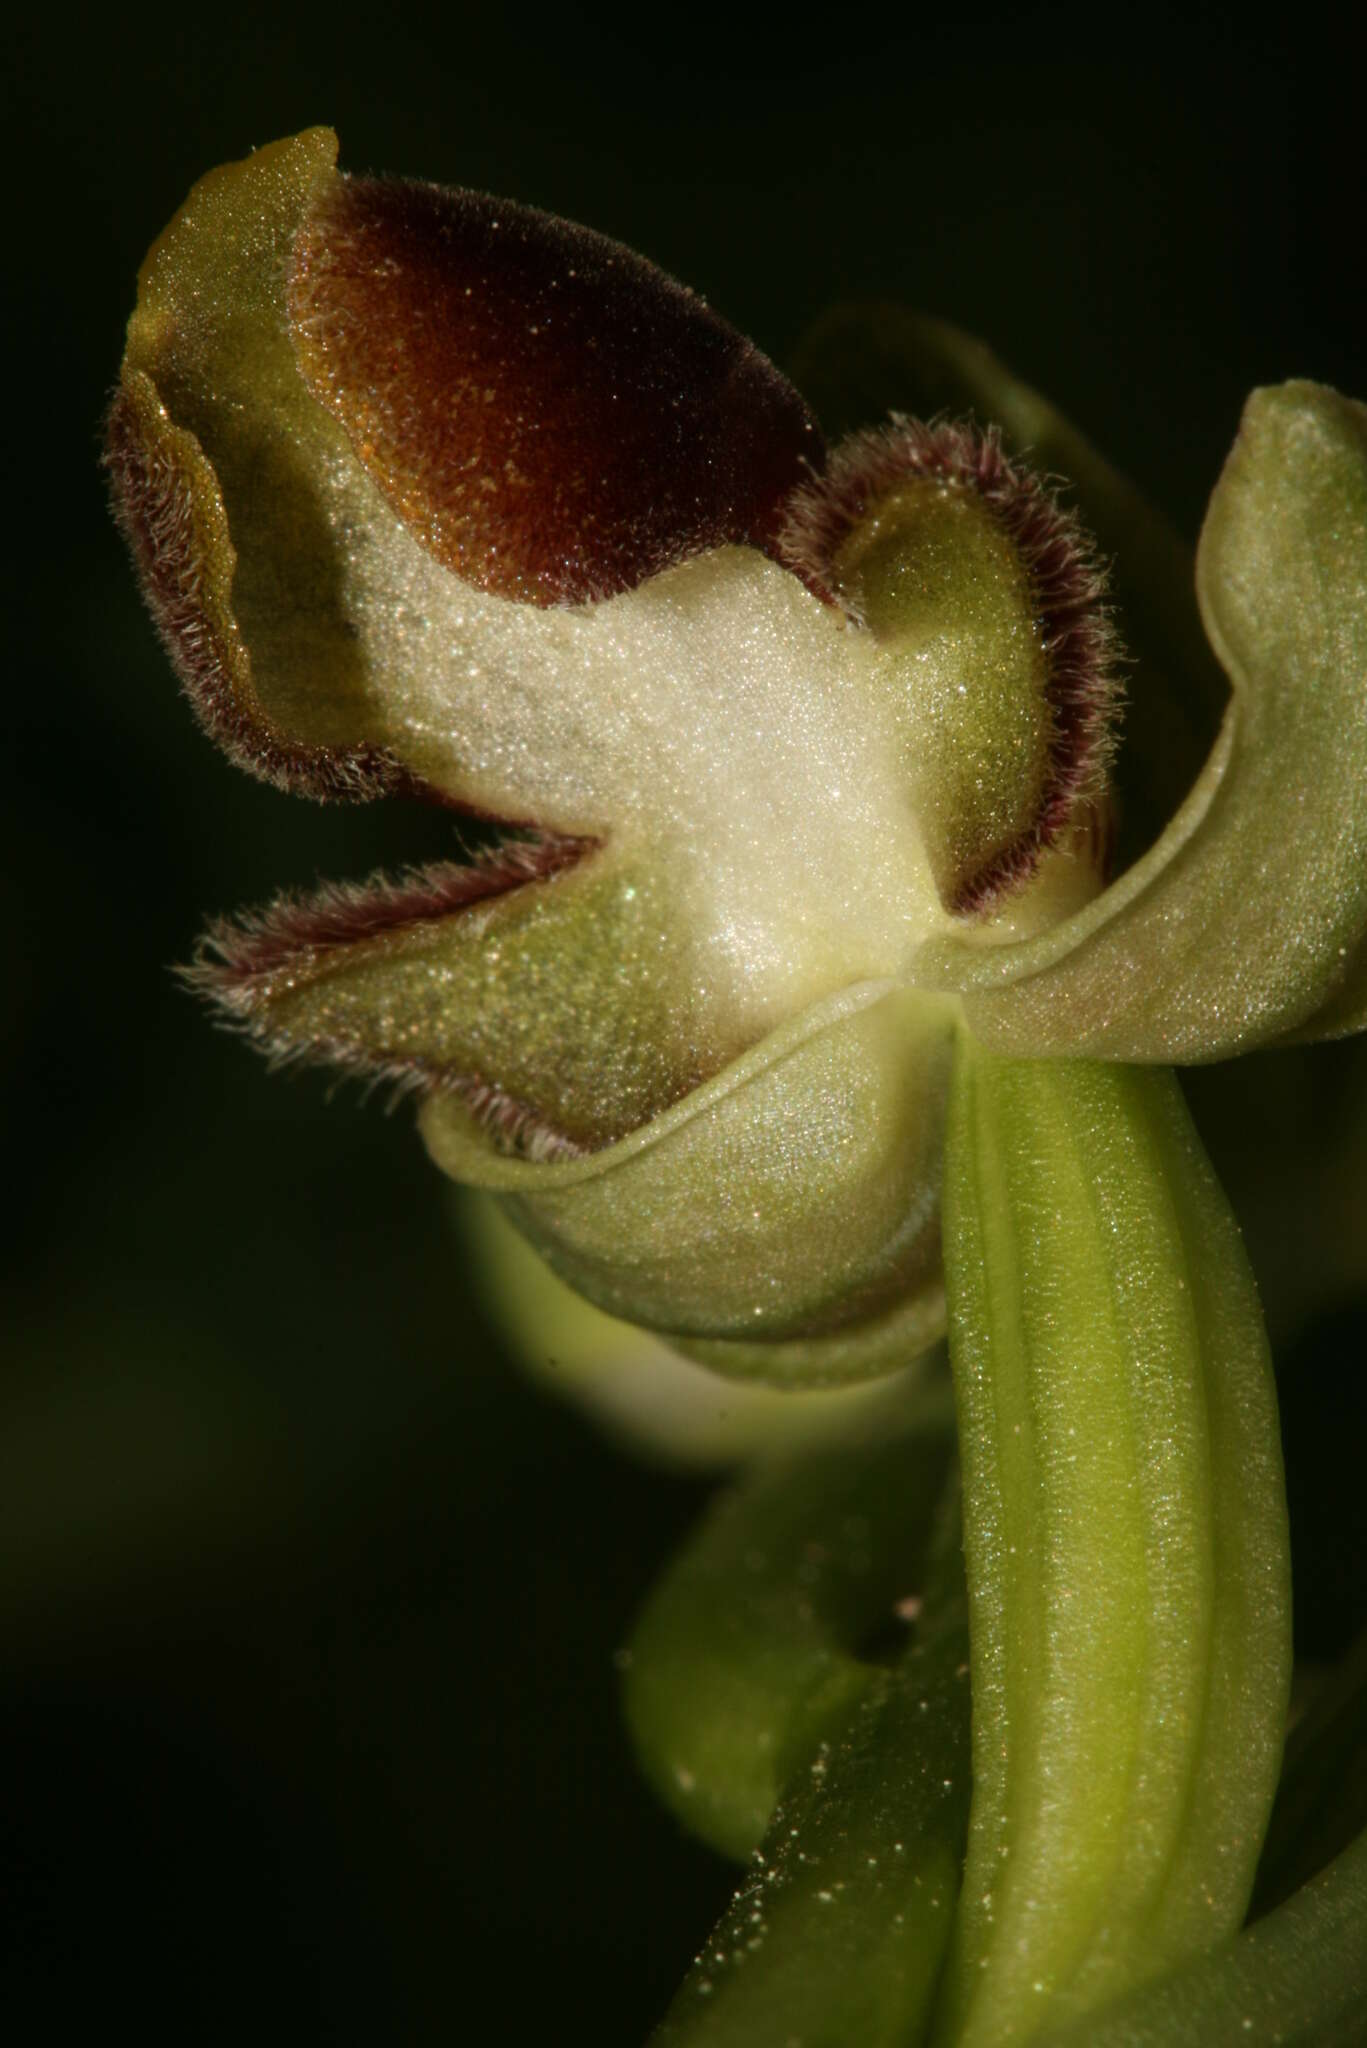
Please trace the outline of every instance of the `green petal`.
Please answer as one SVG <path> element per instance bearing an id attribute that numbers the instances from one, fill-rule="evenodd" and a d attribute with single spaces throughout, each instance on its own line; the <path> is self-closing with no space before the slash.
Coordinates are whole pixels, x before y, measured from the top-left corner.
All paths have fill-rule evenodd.
<path id="1" fill-rule="evenodd" d="M 557 872 L 447 910 L 380 924 L 374 908 L 385 896 L 375 883 L 358 892 L 325 891 L 320 906 L 286 900 L 244 924 L 223 924 L 212 935 L 195 979 L 263 1049 L 281 1059 L 322 1059 L 355 1073 L 459 1091 L 486 1123 L 531 1156 L 595 1150 L 612 1144 L 686 1095 L 743 1048 L 734 1012 L 715 1000 L 666 885 L 650 872 L 598 851 Z M 343 927 L 348 901 L 370 906 L 374 935 L 311 944 L 293 935 L 322 923 L 331 905 Z M 454 888 L 478 869 L 427 870 L 429 887 L 448 875 Z M 405 883 L 391 890 L 397 906 L 405 905 Z M 406 889 L 417 896 L 425 877 L 413 876 Z"/>
<path id="2" fill-rule="evenodd" d="M 1022 630 L 1032 618 L 1027 576 L 1012 541 L 977 496 L 923 480 L 884 499 L 847 540 L 838 565 L 850 564 L 841 594 L 849 604 L 851 584 L 858 592 L 857 609 L 881 643 L 884 688 L 908 704 L 907 779 L 942 902 L 958 910 L 985 869 L 1027 840 L 1044 804 L 1050 769 L 1048 666 L 1042 642 Z"/>
<path id="3" fill-rule="evenodd" d="M 1130 658 L 1123 748 L 1114 772 L 1120 792 L 1119 852 L 1127 862 L 1153 841 L 1195 780 L 1217 728 L 1229 691 L 1205 638 L 1195 598 L 1191 548 L 1055 406 L 1006 367 L 985 344 L 944 321 L 877 304 L 839 307 L 826 314 L 798 347 L 793 373 L 831 434 L 873 424 L 892 412 L 968 414 L 1000 426 L 1008 450 L 1040 471 L 1065 480 L 1069 497 L 1109 563 L 1110 590 Z"/>
<path id="4" fill-rule="evenodd" d="M 944 1216 L 952 1357 L 959 1409 L 973 1668 L 974 1793 L 964 1891 L 937 2038 L 961 2048 L 1023 2042 L 1216 1942 L 1242 1920 L 1277 1779 L 1290 1673 L 1289 1561 L 1275 1400 L 1256 1294 L 1237 1231 L 1170 1075 L 1077 1062 L 1005 1061 L 965 1040 L 950 1107 Z"/>
<path id="5" fill-rule="evenodd" d="M 887 426 L 851 435 L 833 451 L 826 471 L 793 497 L 783 548 L 790 564 L 813 589 L 828 591 L 873 638 L 873 690 L 890 708 L 905 788 L 919 820 L 941 900 L 957 914 L 979 915 L 1004 893 L 1014 894 L 1084 809 L 1105 792 L 1117 698 L 1116 647 L 1091 538 L 1046 482 L 1005 455 L 998 429 L 895 417 Z"/>
<path id="6" fill-rule="evenodd" d="M 1235 689 L 1219 740 L 1195 789 L 1155 846 L 1095 903 L 1036 942 L 975 951 L 951 940 L 932 942 L 918 962 L 918 980 L 963 991 L 972 1030 L 1001 1050 L 1176 1062 L 1216 1059 L 1281 1039 L 1337 1034 L 1360 1027 L 1367 1002 L 1367 409 L 1322 387 L 1300 382 L 1254 393 L 1209 510 L 1198 555 L 1198 591 L 1208 632 Z"/>
<path id="7" fill-rule="evenodd" d="M 449 1095 L 427 1104 L 420 1123 L 430 1151 L 451 1177 L 500 1192 L 513 1220 L 569 1283 L 613 1315 L 689 1339 L 739 1339 L 736 1349 L 707 1346 L 706 1362 L 746 1377 L 813 1386 L 889 1370 L 942 1334 L 938 1206 L 944 1104 L 954 1020 L 953 1006 L 870 983 L 805 1012 L 658 1118 L 609 1150 L 577 1162 L 534 1162 L 499 1155 L 461 1102 Z"/>

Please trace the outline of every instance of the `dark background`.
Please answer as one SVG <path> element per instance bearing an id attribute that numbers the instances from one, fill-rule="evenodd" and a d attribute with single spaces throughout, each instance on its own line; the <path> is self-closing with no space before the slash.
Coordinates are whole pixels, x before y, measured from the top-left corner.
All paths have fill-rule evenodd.
<path id="1" fill-rule="evenodd" d="M 900 9 L 896 32 L 848 9 L 813 30 L 688 9 L 644 36 L 573 8 L 502 16 L 454 4 L 435 17 L 352 7 L 33 18 L 7 49 L 8 456 L 7 854 L 0 869 L 5 952 L 6 1332 L 0 1410 L 0 1880 L 6 1899 L 0 2025 L 41 2015 L 47 2039 L 119 2015 L 152 2040 L 290 2028 L 306 2041 L 461 2039 L 492 1996 L 503 2041 L 640 2042 L 728 1893 L 726 1868 L 681 1841 L 638 1787 L 615 1719 L 613 1651 L 702 1488 L 634 1465 L 516 1374 L 471 1298 L 444 1190 L 401 1112 L 268 1074 L 172 985 L 203 917 L 297 883 L 445 850 L 430 820 L 312 809 L 237 777 L 195 733 L 140 608 L 97 476 L 98 429 L 142 252 L 205 168 L 317 120 L 340 129 L 343 165 L 487 187 L 584 220 L 640 248 L 699 289 L 780 360 L 824 305 L 857 294 L 896 299 L 975 329 L 1071 413 L 1192 535 L 1250 384 L 1305 373 L 1363 393 L 1358 69 L 1303 13 L 1280 43 L 1147 8 L 1110 21 L 1056 9 Z M 1311 1066 L 1262 1061 L 1198 1085 L 1197 1101 L 1263 1271 L 1283 1366 L 1303 1648 L 1328 1655 L 1361 1607 L 1361 1329 L 1351 1285 L 1367 1230 L 1360 1061 L 1340 1050 Z"/>

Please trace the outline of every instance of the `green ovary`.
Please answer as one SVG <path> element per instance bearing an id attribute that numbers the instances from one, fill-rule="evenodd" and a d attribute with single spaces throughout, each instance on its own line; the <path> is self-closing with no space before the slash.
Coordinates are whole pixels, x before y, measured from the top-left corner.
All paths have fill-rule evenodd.
<path id="1" fill-rule="evenodd" d="M 973 1674 L 974 1796 L 962 1903 L 941 2004 L 938 2040 L 962 2048 L 1009 2048 L 1211 1947 L 1242 1921 L 1281 1760 L 1290 1664 L 1289 1567 L 1276 1407 L 1261 1316 L 1240 1239 L 1170 1074 L 1073 1062 L 1013 1062 L 986 1053 L 964 1037 L 951 1098 L 944 1214 L 951 1342 L 960 1424 Z"/>

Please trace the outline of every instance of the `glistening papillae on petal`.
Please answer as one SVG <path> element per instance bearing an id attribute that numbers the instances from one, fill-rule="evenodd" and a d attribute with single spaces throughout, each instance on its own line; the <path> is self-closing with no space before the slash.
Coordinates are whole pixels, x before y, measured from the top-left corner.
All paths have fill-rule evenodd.
<path id="1" fill-rule="evenodd" d="M 950 943 L 936 946 L 921 967 L 931 985 L 962 989 L 974 1032 L 1003 1049 L 1170 1062 L 1206 1061 L 1293 1036 L 1331 1035 L 1361 1027 L 1367 997 L 1367 409 L 1320 386 L 1299 382 L 1253 393 L 1210 507 L 1198 552 L 1198 591 L 1208 632 L 1235 690 L 1217 745 L 1197 786 L 1152 850 L 1094 904 L 1038 940 L 986 956 Z"/>
<path id="2" fill-rule="evenodd" d="M 442 863 L 400 879 L 281 900 L 263 912 L 213 927 L 189 979 L 264 1050 L 282 1060 L 311 1060 L 422 1092 L 455 1092 L 503 1148 L 529 1158 L 572 1156 L 606 1147 L 650 1120 L 743 1050 L 748 1038 L 731 1005 L 711 1002 L 686 921 L 671 913 L 667 878 L 575 840 L 510 842 L 474 864 Z"/>
<path id="3" fill-rule="evenodd" d="M 1124 743 L 1112 767 L 1118 794 L 1118 855 L 1126 866 L 1146 850 L 1187 795 L 1211 747 L 1228 697 L 1228 685 L 1206 640 L 1196 600 L 1192 549 L 1127 477 L 1106 460 L 1059 408 L 1005 365 L 984 342 L 944 321 L 900 307 L 874 303 L 837 307 L 821 318 L 795 352 L 794 373 L 832 434 L 866 429 L 895 409 L 995 422 L 1010 455 L 1039 473 L 1063 479 L 1064 504 L 1081 510 L 1108 566 L 1108 597 L 1124 627 L 1127 692 Z"/>

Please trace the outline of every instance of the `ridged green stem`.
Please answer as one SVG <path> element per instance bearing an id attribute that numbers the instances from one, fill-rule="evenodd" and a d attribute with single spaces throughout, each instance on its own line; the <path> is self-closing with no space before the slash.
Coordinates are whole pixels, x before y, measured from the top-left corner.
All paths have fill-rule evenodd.
<path id="1" fill-rule="evenodd" d="M 1280 1764 L 1290 1668 L 1289 1559 L 1275 1400 L 1258 1303 L 1237 1230 L 1167 1071 L 998 1058 L 963 1039 L 950 1106 L 944 1219 L 952 1356 L 959 1411 L 973 1670 L 973 1805 L 963 1894 L 935 2033 L 954 2048 L 1011 2048 L 1214 1946 L 1240 1925 L 1247 1903 Z"/>

